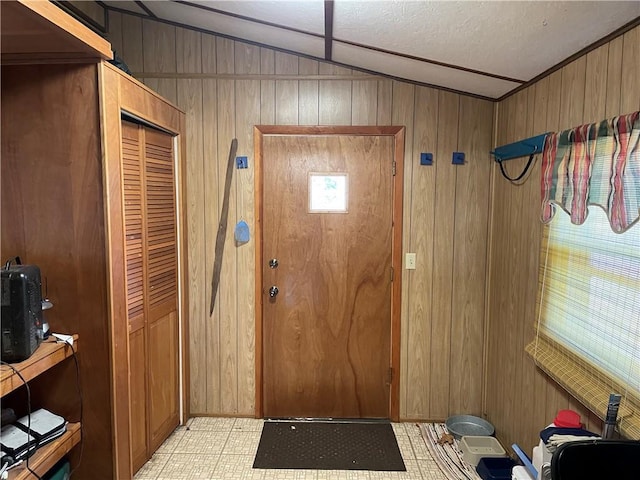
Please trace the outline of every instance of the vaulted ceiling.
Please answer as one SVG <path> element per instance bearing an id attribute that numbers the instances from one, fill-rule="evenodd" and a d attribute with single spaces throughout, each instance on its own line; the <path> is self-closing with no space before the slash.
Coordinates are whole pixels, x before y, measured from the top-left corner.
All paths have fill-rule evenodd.
<path id="1" fill-rule="evenodd" d="M 105 7 L 225 36 L 392 77 L 495 99 L 500 98 L 610 35 L 640 22 L 640 1 L 438 1 L 380 0 L 298 0 L 166 1 L 99 1 Z"/>

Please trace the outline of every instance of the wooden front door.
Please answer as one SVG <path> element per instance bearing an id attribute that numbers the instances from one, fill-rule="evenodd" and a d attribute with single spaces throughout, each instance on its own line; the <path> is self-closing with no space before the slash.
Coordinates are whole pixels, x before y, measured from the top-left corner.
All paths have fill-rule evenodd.
<path id="1" fill-rule="evenodd" d="M 390 406 L 392 354 L 392 323 L 394 220 L 394 180 L 396 138 L 392 135 L 325 134 L 262 135 L 261 156 L 262 199 L 261 292 L 262 308 L 263 414 L 267 417 L 387 418 L 392 416 Z"/>

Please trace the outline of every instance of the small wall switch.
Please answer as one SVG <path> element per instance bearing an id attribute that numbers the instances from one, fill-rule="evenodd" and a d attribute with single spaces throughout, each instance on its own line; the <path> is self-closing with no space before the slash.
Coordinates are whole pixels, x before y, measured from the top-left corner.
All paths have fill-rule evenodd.
<path id="1" fill-rule="evenodd" d="M 248 168 L 248 158 L 245 156 L 238 156 L 237 158 L 236 156 L 237 168 L 238 169 L 244 169 Z"/>
<path id="2" fill-rule="evenodd" d="M 463 165 L 465 162 L 465 154 L 462 152 L 453 152 L 452 159 L 452 164 L 457 165 Z"/>
<path id="3" fill-rule="evenodd" d="M 405 258 L 405 268 L 408 270 L 412 270 L 416 269 L 416 253 L 406 253 Z"/>
<path id="4" fill-rule="evenodd" d="M 428 153 L 422 152 L 420 155 L 420 165 L 422 165 L 429 166 L 433 164 L 433 155 L 432 153 Z"/>

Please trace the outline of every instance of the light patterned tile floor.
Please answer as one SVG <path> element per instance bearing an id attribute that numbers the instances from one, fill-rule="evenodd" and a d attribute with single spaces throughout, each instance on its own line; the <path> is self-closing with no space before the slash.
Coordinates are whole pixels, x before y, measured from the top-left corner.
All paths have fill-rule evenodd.
<path id="1" fill-rule="evenodd" d="M 186 426 L 178 427 L 136 475 L 134 480 L 447 480 L 427 450 L 417 425 L 410 423 L 396 423 L 392 424 L 407 471 L 403 472 L 383 472 L 348 470 L 333 471 L 323 470 L 278 470 L 252 469 L 253 462 L 261 434 L 263 421 L 249 418 L 229 418 L 197 417 L 189 420 Z"/>

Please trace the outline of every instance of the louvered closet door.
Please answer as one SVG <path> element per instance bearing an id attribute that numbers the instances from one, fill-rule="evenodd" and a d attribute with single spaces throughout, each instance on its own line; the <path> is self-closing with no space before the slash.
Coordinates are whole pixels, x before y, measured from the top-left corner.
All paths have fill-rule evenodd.
<path id="1" fill-rule="evenodd" d="M 123 122 L 122 127 L 123 177 L 124 196 L 127 299 L 127 314 L 129 329 L 129 371 L 131 438 L 131 459 L 134 473 L 148 460 L 148 451 L 146 423 L 147 412 L 146 361 L 146 336 L 144 310 L 144 282 L 143 237 L 142 147 L 138 125 Z"/>
<path id="2" fill-rule="evenodd" d="M 173 138 L 167 134 L 144 127 L 144 173 L 146 270 L 145 297 L 148 334 L 149 441 L 151 451 L 155 451 L 179 423 L 178 332 L 177 301 L 177 260 L 175 191 L 173 147 Z"/>

